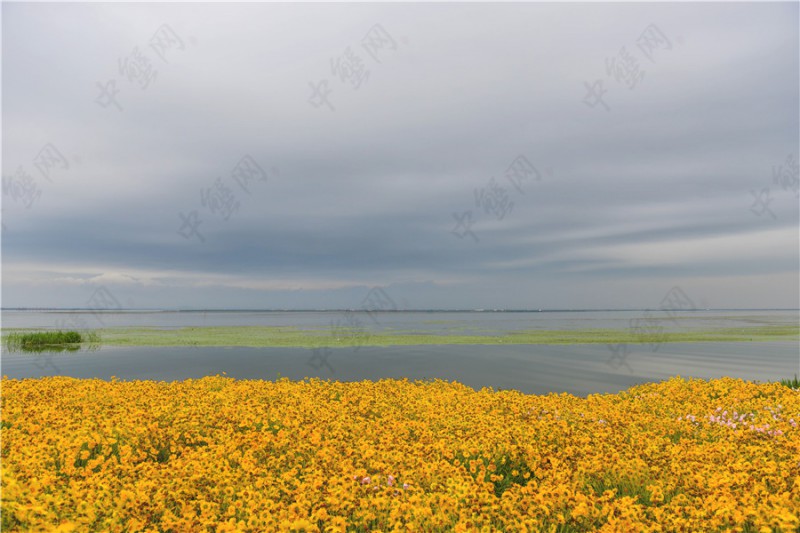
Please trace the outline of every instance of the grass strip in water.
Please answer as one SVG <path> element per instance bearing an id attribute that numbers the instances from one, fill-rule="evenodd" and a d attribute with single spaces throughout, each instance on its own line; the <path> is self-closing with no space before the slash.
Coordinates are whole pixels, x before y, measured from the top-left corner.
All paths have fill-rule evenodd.
<path id="1" fill-rule="evenodd" d="M 96 330 L 101 345 L 120 346 L 213 346 L 266 347 L 323 347 L 430 345 L 487 345 L 532 344 L 562 345 L 577 344 L 614 344 L 618 343 L 641 344 L 720 342 L 800 341 L 800 326 L 790 325 L 761 326 L 685 331 L 643 332 L 632 329 L 598 329 L 497 331 L 483 335 L 443 334 L 428 331 L 410 332 L 373 332 L 357 328 L 342 328 L 309 330 L 286 326 L 232 326 L 191 327 L 170 329 L 154 328 L 113 328 Z M 7 333 L 7 337 L 20 335 L 20 330 Z"/>

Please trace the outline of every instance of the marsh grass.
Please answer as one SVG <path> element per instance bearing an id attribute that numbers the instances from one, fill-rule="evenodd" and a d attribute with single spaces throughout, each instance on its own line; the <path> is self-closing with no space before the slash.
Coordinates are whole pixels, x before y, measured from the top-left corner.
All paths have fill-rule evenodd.
<path id="1" fill-rule="evenodd" d="M 648 335 L 638 334 L 627 329 L 533 330 L 499 331 L 486 330 L 485 334 L 462 334 L 454 330 L 440 331 L 373 331 L 356 328 L 339 327 L 334 329 L 303 329 L 286 326 L 216 326 L 167 329 L 153 328 L 117 328 L 100 330 L 104 345 L 127 346 L 207 346 L 292 347 L 315 348 L 327 346 L 333 348 L 365 346 L 442 345 L 482 345 L 543 344 L 550 345 L 627 343 L 636 344 L 655 344 L 675 342 L 726 342 L 793 341 L 800 340 L 800 328 L 796 326 L 775 325 L 732 329 L 728 328 L 697 331 L 679 331 Z"/>
<path id="2" fill-rule="evenodd" d="M 57 331 L 33 332 L 13 332 L 6 335 L 4 341 L 7 351 L 17 351 L 38 353 L 48 352 L 77 351 L 85 343 L 92 345 L 98 345 L 100 341 L 99 335 L 94 332 L 80 333 L 76 331 Z"/>

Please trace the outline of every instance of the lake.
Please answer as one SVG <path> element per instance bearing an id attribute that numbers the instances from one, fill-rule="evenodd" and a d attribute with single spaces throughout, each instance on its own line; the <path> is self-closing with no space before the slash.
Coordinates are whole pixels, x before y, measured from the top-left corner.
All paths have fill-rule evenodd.
<path id="1" fill-rule="evenodd" d="M 667 343 L 656 346 L 631 344 L 628 353 L 612 351 L 607 345 L 515 345 L 491 346 L 455 345 L 319 348 L 122 347 L 104 346 L 92 351 L 32 354 L 3 352 L 0 362 L 3 376 L 20 378 L 61 375 L 81 378 L 179 380 L 223 373 L 238 379 L 275 379 L 281 376 L 296 380 L 305 377 L 353 381 L 394 378 L 455 380 L 475 388 L 487 387 L 514 389 L 527 393 L 567 392 L 579 395 L 623 390 L 637 383 L 656 381 L 676 375 L 709 379 L 725 376 L 762 381 L 778 380 L 800 374 L 800 349 L 796 341 L 743 343 Z M 411 312 L 355 313 L 366 329 L 386 331 L 453 331 L 476 334 L 534 328 L 549 329 L 627 328 L 631 319 L 643 316 L 643 311 L 587 311 L 583 312 Z M 155 327 L 166 328 L 247 325 L 288 326 L 311 329 L 326 328 L 343 319 L 344 312 L 79 312 L 5 311 L 2 316 L 2 327 L 54 329 L 76 322 L 87 322 L 92 327 Z M 663 323 L 670 329 L 701 329 L 768 324 L 797 324 L 798 311 L 684 311 Z"/>

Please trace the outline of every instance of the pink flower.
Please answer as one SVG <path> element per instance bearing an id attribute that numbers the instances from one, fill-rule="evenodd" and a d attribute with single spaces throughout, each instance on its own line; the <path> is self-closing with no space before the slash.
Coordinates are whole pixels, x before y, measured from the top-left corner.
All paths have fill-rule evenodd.
<path id="1" fill-rule="evenodd" d="M 371 483 L 371 479 L 368 475 L 361 480 L 362 485 L 363 484 L 367 484 Z"/>
<path id="2" fill-rule="evenodd" d="M 409 488 L 409 484 L 408 483 L 404 483 L 403 485 L 403 489 L 407 489 Z"/>
<path id="3" fill-rule="evenodd" d="M 393 486 L 395 479 L 396 478 L 392 475 L 390 475 L 388 476 L 387 485 L 389 486 Z"/>

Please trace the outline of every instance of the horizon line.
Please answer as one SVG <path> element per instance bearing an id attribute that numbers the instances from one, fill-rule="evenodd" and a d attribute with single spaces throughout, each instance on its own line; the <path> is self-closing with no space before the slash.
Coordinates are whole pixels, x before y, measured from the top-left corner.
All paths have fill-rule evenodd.
<path id="1" fill-rule="evenodd" d="M 462 308 L 425 308 L 391 309 L 339 308 L 303 308 L 299 309 L 277 308 L 133 308 L 119 308 L 115 309 L 76 307 L 0 307 L 0 311 L 56 311 L 103 312 L 245 312 L 364 312 L 368 313 L 377 312 L 521 312 L 533 313 L 544 312 L 589 312 L 612 311 L 683 311 L 687 312 L 708 311 L 800 311 L 800 308 L 781 308 L 777 307 L 747 308 L 695 308 L 691 309 L 681 308 L 556 308 L 552 309 L 540 308 L 511 308 L 507 309 L 493 308 L 489 309 L 485 308 L 466 309 Z"/>

